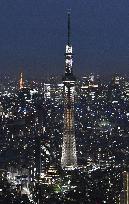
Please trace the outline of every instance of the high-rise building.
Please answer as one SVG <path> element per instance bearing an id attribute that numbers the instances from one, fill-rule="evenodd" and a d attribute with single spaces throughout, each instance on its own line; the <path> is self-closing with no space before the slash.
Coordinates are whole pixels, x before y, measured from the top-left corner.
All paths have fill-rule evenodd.
<path id="1" fill-rule="evenodd" d="M 77 166 L 76 143 L 75 136 L 74 117 L 74 101 L 75 83 L 75 78 L 73 74 L 72 66 L 73 60 L 72 48 L 71 41 L 70 36 L 71 38 L 70 21 L 70 12 L 68 12 L 68 41 L 66 46 L 65 61 L 65 76 L 63 77 L 64 89 L 64 125 L 63 138 L 62 153 L 61 164 L 62 168 L 73 168 Z"/>
<path id="2" fill-rule="evenodd" d="M 120 195 L 120 197 L 119 204 L 129 204 L 129 172 L 125 171 L 123 173 L 123 189 Z"/>

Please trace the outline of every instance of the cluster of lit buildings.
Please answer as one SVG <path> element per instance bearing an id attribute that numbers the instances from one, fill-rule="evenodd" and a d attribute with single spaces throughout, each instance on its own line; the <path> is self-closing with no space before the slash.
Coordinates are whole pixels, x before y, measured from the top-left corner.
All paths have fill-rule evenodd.
<path id="1" fill-rule="evenodd" d="M 63 93 L 63 84 L 53 76 L 48 79 L 49 83 L 45 81 L 37 87 L 32 88 L 24 86 L 20 89 L 12 86 L 10 93 L 6 88 L 1 91 L 0 117 L 1 123 L 1 145 L 0 160 L 1 168 L 7 170 L 7 177 L 13 188 L 18 185 L 21 186 L 21 194 L 27 193 L 32 201 L 32 195 L 35 189 L 38 182 L 41 188 L 45 186 L 46 191 L 41 194 L 48 200 L 55 192 L 56 199 L 65 200 L 68 195 L 70 200 L 72 200 L 70 192 L 81 193 L 81 189 L 77 183 L 73 179 L 69 170 L 65 170 L 65 173 L 62 173 L 61 163 L 63 138 L 64 120 Z M 128 79 L 115 75 L 110 82 L 103 82 L 101 78 L 92 74 L 92 75 L 77 79 L 75 93 L 74 117 L 76 145 L 77 166 L 75 176 L 79 183 L 83 174 L 84 185 L 89 185 L 89 189 L 85 189 L 85 196 L 89 199 L 88 203 L 92 202 L 92 196 L 95 192 L 96 200 L 101 200 L 101 196 L 99 197 L 95 189 L 98 188 L 101 192 L 103 188 L 103 199 L 105 203 L 110 203 L 113 198 L 112 203 L 122 203 L 128 188 L 128 179 L 124 172 L 128 175 L 128 162 L 129 149 L 128 145 L 129 135 L 129 112 Z M 50 195 L 48 188 L 52 185 L 53 189 Z M 21 173 L 20 168 L 27 174 Z M 49 82 L 52 77 L 52 83 Z M 87 181 L 86 174 L 88 178 Z"/>

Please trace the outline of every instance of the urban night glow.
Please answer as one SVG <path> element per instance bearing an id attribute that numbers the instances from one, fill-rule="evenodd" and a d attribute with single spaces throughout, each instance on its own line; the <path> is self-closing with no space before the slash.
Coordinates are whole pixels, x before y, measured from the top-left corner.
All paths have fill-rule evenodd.
<path id="1" fill-rule="evenodd" d="M 128 56 L 127 49 L 129 28 L 128 19 L 128 2 L 117 0 L 117 2 L 102 2 L 93 0 L 89 2 L 82 1 L 78 1 L 76 6 L 73 0 L 58 3 L 54 1 L 54 3 L 30 0 L 32 2 L 16 0 L 14 4 L 7 0 L 6 1 L 1 0 L 0 13 L 1 36 L 0 57 L 0 177 L 0 204 L 109 204 L 129 204 L 129 93 Z M 65 7 L 70 7 L 73 9 L 69 10 Z"/>

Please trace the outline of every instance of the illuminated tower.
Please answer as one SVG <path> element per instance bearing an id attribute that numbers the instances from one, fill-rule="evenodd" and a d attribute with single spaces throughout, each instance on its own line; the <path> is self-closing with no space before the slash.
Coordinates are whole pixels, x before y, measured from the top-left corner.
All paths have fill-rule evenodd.
<path id="1" fill-rule="evenodd" d="M 20 81 L 19 86 L 21 90 L 24 86 L 23 78 L 23 74 L 21 73 L 20 77 Z"/>
<path id="2" fill-rule="evenodd" d="M 73 168 L 77 166 L 76 145 L 75 136 L 74 117 L 74 101 L 75 83 L 75 78 L 73 74 L 72 65 L 73 60 L 72 49 L 71 41 L 70 36 L 71 36 L 70 29 L 70 12 L 68 12 L 68 41 L 66 46 L 65 61 L 65 76 L 63 77 L 64 89 L 64 125 L 63 138 L 62 153 L 61 164 L 62 168 Z"/>
<path id="3" fill-rule="evenodd" d="M 124 172 L 123 175 L 123 181 L 124 195 L 124 203 L 122 204 L 129 204 L 129 172 Z"/>
<path id="4" fill-rule="evenodd" d="M 120 195 L 120 197 L 119 204 L 129 204 L 129 172 L 125 171 L 123 173 L 123 189 Z"/>

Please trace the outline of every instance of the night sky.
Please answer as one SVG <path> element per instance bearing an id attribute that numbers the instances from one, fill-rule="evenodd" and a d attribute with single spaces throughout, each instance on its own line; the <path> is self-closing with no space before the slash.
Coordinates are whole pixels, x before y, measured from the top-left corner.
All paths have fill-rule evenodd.
<path id="1" fill-rule="evenodd" d="M 13 73 L 21 71 L 21 70 L 27 74 L 59 73 L 64 73 L 64 58 L 65 44 L 67 40 L 67 9 L 71 8 L 72 32 L 72 42 L 74 53 L 74 69 L 77 74 L 83 74 L 92 72 L 100 74 L 107 74 L 117 72 L 129 74 L 129 0 L 0 0 L 0 70 L 1 72 L 5 71 Z"/>

